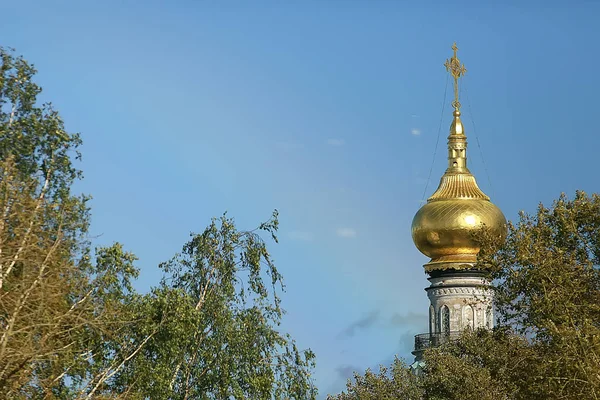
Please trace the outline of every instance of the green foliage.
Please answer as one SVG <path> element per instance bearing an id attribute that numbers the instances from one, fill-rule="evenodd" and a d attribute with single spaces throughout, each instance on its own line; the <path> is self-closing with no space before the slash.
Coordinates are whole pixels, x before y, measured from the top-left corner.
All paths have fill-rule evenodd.
<path id="1" fill-rule="evenodd" d="M 528 361 L 530 371 L 522 385 L 523 398 L 587 398 L 594 399 L 600 396 L 600 268 L 600 196 L 577 191 L 574 200 L 570 200 L 563 194 L 550 208 L 540 205 L 535 215 L 521 214 L 519 223 L 510 227 L 510 234 L 502 249 L 481 260 L 493 268 L 498 284 L 496 304 L 500 317 L 500 323 L 529 338 L 533 353 Z"/>
<path id="2" fill-rule="evenodd" d="M 79 137 L 65 131 L 62 120 L 49 104 L 39 106 L 36 99 L 41 90 L 32 80 L 36 70 L 20 57 L 15 57 L 10 50 L 0 47 L 0 322 L 0 390 L 11 398 L 46 393 L 48 385 L 53 385 L 75 357 L 83 351 L 78 333 L 102 319 L 103 310 L 93 310 L 92 296 L 81 291 L 90 284 L 84 266 L 90 248 L 86 238 L 89 221 L 88 197 L 84 196 L 72 196 L 69 186 L 81 175 L 71 163 L 71 155 L 78 157 Z"/>
<path id="3" fill-rule="evenodd" d="M 135 256 L 124 252 L 119 244 L 97 250 L 96 263 L 90 263 L 87 248 L 78 241 L 87 226 L 87 210 L 77 198 L 53 196 L 47 198 L 40 196 L 38 179 L 19 177 L 13 158 L 0 163 L 0 209 L 4 212 L 0 223 L 0 390 L 10 398 L 27 398 L 41 396 L 64 398 L 74 388 L 67 388 L 64 380 L 68 376 L 75 382 L 85 378 L 93 364 L 90 354 L 103 346 L 93 340 L 105 332 L 117 332 L 122 325 L 127 303 L 131 295 L 130 281 L 137 273 L 132 264 Z"/>
<path id="4" fill-rule="evenodd" d="M 316 395 L 311 376 L 315 356 L 310 350 L 300 351 L 290 336 L 277 330 L 283 314 L 279 295 L 284 289 L 281 276 L 274 264 L 259 233 L 268 234 L 276 243 L 277 215 L 252 232 L 238 231 L 232 219 L 225 217 L 215 219 L 203 233 L 193 235 L 180 254 L 160 266 L 165 274 L 163 280 L 147 294 L 138 294 L 132 284 L 139 274 L 135 256 L 118 244 L 93 251 L 87 236 L 89 217 L 88 197 L 71 195 L 71 184 L 82 175 L 71 162 L 79 157 L 80 136 L 66 132 L 62 120 L 50 104 L 37 105 L 37 97 L 42 90 L 32 80 L 36 72 L 33 66 L 7 49 L 0 48 L 0 269 L 0 392 L 4 398 L 91 399 L 218 399 L 314 399 Z"/>
<path id="5" fill-rule="evenodd" d="M 355 372 L 354 377 L 355 382 L 348 381 L 347 386 L 347 391 L 335 396 L 328 396 L 327 400 L 393 400 L 397 399 L 414 400 L 421 400 L 423 397 L 423 389 L 419 384 L 417 378 L 403 362 L 396 357 L 390 369 L 381 365 L 378 375 L 368 369 L 363 376 Z"/>
<path id="6" fill-rule="evenodd" d="M 478 267 L 490 270 L 496 283 L 496 307 L 500 324 L 492 331 L 466 332 L 458 339 L 424 353 L 425 366 L 418 380 L 403 378 L 406 385 L 413 385 L 415 391 L 422 390 L 422 399 L 512 399 L 516 400 L 555 399 L 599 399 L 600 392 L 600 196 L 577 192 L 572 201 L 563 194 L 550 208 L 540 205 L 534 215 L 520 213 L 520 220 L 515 224 L 510 223 L 507 241 L 499 247 L 495 239 L 483 231 L 479 239 L 482 245 Z M 382 376 L 374 376 L 368 372 L 364 377 L 356 376 L 355 383 L 348 383 L 348 394 L 340 395 L 339 400 L 359 397 L 342 397 L 355 393 L 365 393 L 360 398 L 373 399 L 391 395 L 390 388 L 372 395 L 368 388 L 387 387 L 389 380 Z"/>
<path id="7" fill-rule="evenodd" d="M 507 329 L 498 329 L 491 331 L 481 329 L 474 332 L 466 332 L 458 341 L 452 341 L 441 347 L 432 349 L 426 352 L 424 370 L 420 384 L 424 389 L 426 399 L 464 399 L 471 398 L 496 400 L 507 399 L 514 399 L 519 390 L 515 379 L 530 371 L 527 361 L 531 353 L 528 342 L 521 337 L 511 334 Z"/>
<path id="8" fill-rule="evenodd" d="M 12 50 L 0 47 L 0 159 L 4 160 L 14 156 L 17 173 L 22 178 L 37 177 L 42 183 L 40 190 L 46 186 L 46 196 L 60 195 L 66 196 L 73 181 L 81 176 L 81 172 L 73 166 L 71 156 L 80 159 L 79 147 L 81 142 L 79 134 L 70 134 L 65 130 L 63 121 L 49 102 L 40 106 L 37 103 L 37 97 L 41 92 L 41 88 L 31 80 L 36 73 L 35 68 L 21 57 L 15 56 Z"/>
<path id="9" fill-rule="evenodd" d="M 314 355 L 309 351 L 300 352 L 290 337 L 277 331 L 282 314 L 278 292 L 282 287 L 281 277 L 271 259 L 264 242 L 257 233 L 237 231 L 232 220 L 224 216 L 215 221 L 201 234 L 193 234 L 190 241 L 184 245 L 182 252 L 160 267 L 166 272 L 163 280 L 147 299 L 149 307 L 156 320 L 161 320 L 158 330 L 136 359 L 127 366 L 117 379 L 120 390 L 135 392 L 140 396 L 154 398 L 209 399 L 213 398 L 262 399 L 280 398 L 309 399 L 316 395 L 309 373 L 314 364 Z M 277 213 L 272 220 L 262 225 L 260 229 L 274 236 L 277 228 Z M 144 371 L 145 379 L 139 379 L 139 371 Z"/>

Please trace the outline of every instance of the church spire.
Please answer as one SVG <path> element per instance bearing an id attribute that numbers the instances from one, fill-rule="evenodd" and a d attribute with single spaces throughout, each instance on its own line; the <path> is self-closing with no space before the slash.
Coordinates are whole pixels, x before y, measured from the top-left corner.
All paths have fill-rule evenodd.
<path id="1" fill-rule="evenodd" d="M 428 198 L 427 203 L 418 211 L 413 220 L 412 231 L 413 240 L 420 251 L 432 259 L 425 266 L 426 271 L 430 272 L 449 269 L 459 270 L 472 268 L 476 261 L 479 246 L 473 238 L 473 233 L 480 230 L 483 224 L 500 237 L 506 236 L 506 220 L 500 209 L 490 202 L 490 198 L 479 188 L 475 178 L 467 167 L 467 140 L 464 127 L 460 118 L 459 81 L 467 71 L 457 56 L 458 47 L 455 42 L 452 47 L 453 55 L 444 64 L 454 81 L 453 119 L 448 138 L 448 167 L 442 176 L 437 190 Z"/>
<path id="2" fill-rule="evenodd" d="M 454 42 L 452 49 L 454 53 L 452 57 L 446 60 L 444 65 L 453 79 L 454 99 L 452 103 L 454 110 L 453 114 L 454 118 L 450 128 L 450 134 L 448 138 L 448 168 L 447 173 L 468 173 L 466 152 L 467 144 L 464 127 L 460 118 L 461 113 L 460 110 L 461 105 L 459 101 L 459 80 L 467 71 L 464 65 L 460 61 L 457 56 L 458 47 Z"/>
<path id="3" fill-rule="evenodd" d="M 449 73 L 450 73 L 454 80 L 454 100 L 451 105 L 454 107 L 455 111 L 459 111 L 461 106 L 459 99 L 458 81 L 467 71 L 464 65 L 460 63 L 460 61 L 457 56 L 458 47 L 454 41 L 452 48 L 454 53 L 452 58 L 447 59 L 444 65 Z"/>
<path id="4" fill-rule="evenodd" d="M 477 256 L 481 247 L 475 236 L 484 227 L 501 241 L 507 236 L 506 220 L 500 209 L 480 190 L 473 175 L 467 170 L 466 157 L 467 142 L 463 125 L 460 119 L 459 81 L 467 71 L 456 55 L 458 48 L 455 42 L 452 47 L 454 54 L 444 64 L 454 81 L 453 118 L 448 139 L 448 167 L 442 176 L 438 188 L 416 214 L 412 224 L 412 237 L 417 248 L 431 260 L 423 266 L 431 284 L 426 290 L 430 301 L 429 312 L 429 332 L 415 336 L 415 362 L 412 366 L 417 375 L 423 366 L 422 356 L 425 349 L 435 346 L 459 336 L 464 329 L 492 328 L 494 323 L 493 306 L 493 291 L 484 265 L 477 264 Z"/>

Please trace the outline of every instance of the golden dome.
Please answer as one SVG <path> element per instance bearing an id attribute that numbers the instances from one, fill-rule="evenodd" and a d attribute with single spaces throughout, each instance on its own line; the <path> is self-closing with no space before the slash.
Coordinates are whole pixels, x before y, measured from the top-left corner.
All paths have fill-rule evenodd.
<path id="1" fill-rule="evenodd" d="M 504 239 L 507 232 L 506 220 L 503 214 L 479 188 L 474 177 L 468 169 L 466 153 L 467 143 L 463 125 L 460 119 L 457 84 L 458 78 L 467 72 L 456 57 L 456 46 L 452 46 L 455 52 L 453 58 L 447 61 L 446 65 L 455 80 L 454 118 L 450 128 L 450 134 L 448 138 L 448 167 L 440 181 L 439 187 L 415 216 L 412 225 L 412 238 L 417 248 L 432 260 L 425 267 L 426 271 L 451 268 L 458 269 L 471 268 L 476 261 L 479 248 L 473 239 L 473 234 L 484 226 L 489 229 L 495 236 Z"/>

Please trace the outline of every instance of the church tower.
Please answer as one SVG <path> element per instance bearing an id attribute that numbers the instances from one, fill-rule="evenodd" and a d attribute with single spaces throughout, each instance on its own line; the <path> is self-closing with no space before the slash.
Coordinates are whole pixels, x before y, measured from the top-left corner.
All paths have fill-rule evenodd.
<path id="1" fill-rule="evenodd" d="M 429 313 L 429 333 L 415 336 L 415 349 L 413 353 L 418 364 L 425 349 L 437 345 L 458 335 L 465 329 L 492 328 L 494 323 L 493 310 L 493 293 L 487 271 L 475 268 L 479 248 L 472 235 L 484 225 L 494 235 L 504 240 L 507 231 L 506 220 L 500 209 L 491 202 L 489 197 L 480 190 L 473 175 L 467 167 L 467 142 L 464 127 L 462 123 L 459 98 L 459 80 L 467 71 L 457 57 L 457 48 L 455 43 L 452 47 L 454 54 L 444 65 L 453 79 L 454 90 L 453 117 L 448 138 L 448 166 L 437 189 L 415 215 L 412 224 L 412 238 L 417 248 L 431 260 L 423 266 L 431 284 L 425 289 L 430 300 Z"/>

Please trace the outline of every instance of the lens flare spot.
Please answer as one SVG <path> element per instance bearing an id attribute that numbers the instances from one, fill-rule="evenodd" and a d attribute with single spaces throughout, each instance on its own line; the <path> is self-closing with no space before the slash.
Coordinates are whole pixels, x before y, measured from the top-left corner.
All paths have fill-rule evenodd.
<path id="1" fill-rule="evenodd" d="M 465 221 L 468 225 L 473 226 L 476 224 L 476 217 L 473 215 L 469 215 L 465 216 Z"/>

